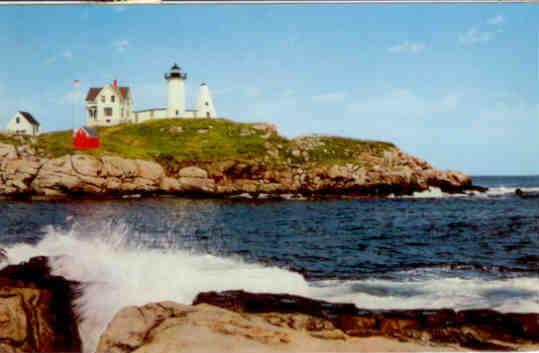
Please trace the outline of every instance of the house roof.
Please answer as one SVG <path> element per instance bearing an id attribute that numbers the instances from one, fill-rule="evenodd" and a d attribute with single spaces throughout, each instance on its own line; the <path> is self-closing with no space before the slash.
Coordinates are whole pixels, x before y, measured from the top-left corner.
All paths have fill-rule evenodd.
<path id="1" fill-rule="evenodd" d="M 96 129 L 92 127 L 86 126 L 84 126 L 80 128 L 84 130 L 85 130 L 88 136 L 94 137 L 98 137 L 99 136 Z"/>
<path id="2" fill-rule="evenodd" d="M 19 114 L 23 116 L 30 124 L 39 126 L 40 124 L 30 113 L 23 111 L 19 111 Z"/>
<path id="3" fill-rule="evenodd" d="M 151 108 L 142 110 L 134 111 L 132 112 L 134 113 L 138 113 L 150 111 L 162 111 L 167 109 L 165 108 Z"/>
<path id="4" fill-rule="evenodd" d="M 99 93 L 104 87 L 90 87 L 87 93 L 86 100 L 87 101 L 94 101 L 97 96 Z M 123 86 L 118 87 L 118 88 L 122 97 L 122 98 L 126 99 L 128 95 L 131 88 Z"/>

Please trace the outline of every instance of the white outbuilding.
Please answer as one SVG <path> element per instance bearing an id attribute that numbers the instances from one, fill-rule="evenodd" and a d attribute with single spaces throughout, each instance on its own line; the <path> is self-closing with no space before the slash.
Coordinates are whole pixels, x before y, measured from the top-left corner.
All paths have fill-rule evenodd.
<path id="1" fill-rule="evenodd" d="M 40 124 L 30 113 L 23 111 L 18 111 L 8 122 L 7 127 L 7 131 L 13 133 L 35 136 L 39 134 L 39 128 Z"/>
<path id="2" fill-rule="evenodd" d="M 197 103 L 197 107 L 196 111 L 197 117 L 201 117 L 208 118 L 216 117 L 216 113 L 211 96 L 209 89 L 206 83 L 202 83 L 199 89 L 199 93 Z"/>

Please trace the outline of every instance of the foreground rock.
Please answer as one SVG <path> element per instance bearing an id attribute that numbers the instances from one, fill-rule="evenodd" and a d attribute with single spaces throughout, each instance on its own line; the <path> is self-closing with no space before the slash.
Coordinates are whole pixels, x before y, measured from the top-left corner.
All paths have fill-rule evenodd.
<path id="1" fill-rule="evenodd" d="M 303 314 L 315 318 L 313 322 L 323 321 L 325 326 L 336 328 L 346 335 L 359 337 L 372 336 L 381 336 L 458 345 L 469 349 L 490 350 L 513 350 L 521 346 L 532 346 L 539 350 L 539 313 L 501 313 L 488 309 L 455 311 L 450 309 L 430 310 L 388 310 L 376 311 L 359 309 L 352 304 L 336 304 L 285 294 L 257 294 L 240 291 L 200 293 L 194 301 L 194 305 L 203 303 L 217 306 L 241 313 L 280 313 L 280 324 L 287 325 L 287 314 Z"/>
<path id="2" fill-rule="evenodd" d="M 111 156 L 99 158 L 84 154 L 66 155 L 58 158 L 50 159 L 19 153 L 10 145 L 0 144 L 0 195 L 19 196 L 26 195 L 59 196 L 87 195 L 104 196 L 139 194 L 166 194 L 219 196 L 247 194 L 252 195 L 279 195 L 286 194 L 382 196 L 392 194 L 410 194 L 417 191 L 424 191 L 431 187 L 438 187 L 443 191 L 453 193 L 477 189 L 472 184 L 470 178 L 461 173 L 452 171 L 442 172 L 423 161 L 408 155 L 396 148 L 384 152 L 384 157 L 364 156 L 355 162 L 325 165 L 313 164 L 308 168 L 291 164 L 269 167 L 265 163 L 233 160 L 207 161 L 177 161 L 167 164 L 165 168 L 155 161 L 134 160 Z"/>
<path id="3" fill-rule="evenodd" d="M 449 310 L 411 310 L 371 311 L 358 309 L 353 304 L 334 304 L 291 295 L 265 294 L 256 294 L 238 291 L 200 293 L 191 306 L 168 302 L 153 303 L 138 307 L 127 307 L 118 312 L 101 336 L 96 353 L 143 353 L 178 351 L 201 352 L 315 352 L 346 351 L 351 352 L 404 351 L 496 350 L 539 349 L 538 322 L 539 314 L 502 314 L 488 310 L 472 310 L 456 312 Z"/>
<path id="4" fill-rule="evenodd" d="M 178 352 L 252 352 L 363 352 L 396 351 L 400 352 L 423 351 L 455 350 L 454 347 L 436 347 L 378 337 L 360 338 L 348 336 L 333 326 L 329 321 L 302 314 L 253 314 L 239 313 L 205 304 L 190 306 L 169 302 L 146 304 L 141 307 L 127 307 L 120 311 L 109 324 L 100 339 L 96 353 L 145 353 Z"/>
<path id="5" fill-rule="evenodd" d="M 32 259 L 26 263 L 8 266 L 0 270 L 0 352 L 80 352 L 82 348 L 77 325 L 77 319 L 72 304 L 76 296 L 74 289 L 75 284 L 68 281 L 61 277 L 51 275 L 45 256 Z"/>

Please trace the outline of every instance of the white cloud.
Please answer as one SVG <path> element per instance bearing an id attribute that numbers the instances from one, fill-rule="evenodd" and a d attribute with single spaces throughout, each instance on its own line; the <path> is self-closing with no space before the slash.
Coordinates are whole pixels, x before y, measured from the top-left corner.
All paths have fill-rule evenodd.
<path id="1" fill-rule="evenodd" d="M 445 107 L 449 109 L 455 109 L 459 105 L 462 96 L 460 94 L 450 93 L 446 95 L 441 99 L 441 104 Z"/>
<path id="2" fill-rule="evenodd" d="M 500 25 L 504 23 L 505 21 L 505 20 L 504 16 L 500 15 L 495 15 L 497 16 L 492 17 L 487 20 L 487 23 L 493 25 Z"/>
<path id="3" fill-rule="evenodd" d="M 67 61 L 71 61 L 73 58 L 73 53 L 69 50 L 65 50 L 60 53 L 56 55 L 50 57 L 45 60 L 45 63 L 50 64 L 57 62 L 59 59 L 63 59 Z"/>
<path id="4" fill-rule="evenodd" d="M 73 57 L 73 55 L 71 51 L 69 50 L 67 50 L 62 53 L 62 57 L 66 60 L 71 60 Z"/>
<path id="5" fill-rule="evenodd" d="M 378 96 L 365 98 L 348 104 L 348 112 L 355 114 L 361 114 L 365 116 L 391 116 L 395 117 L 416 119 L 427 118 L 432 114 L 451 111 L 455 110 L 461 102 L 461 94 L 449 93 L 443 96 L 427 97 L 421 96 L 410 90 L 406 89 L 395 89 Z"/>
<path id="6" fill-rule="evenodd" d="M 56 99 L 53 99 L 54 102 L 58 104 L 68 105 L 77 104 L 82 104 L 83 100 L 83 95 L 82 91 L 77 89 L 78 90 L 72 90 L 68 92 L 62 96 Z"/>
<path id="7" fill-rule="evenodd" d="M 290 97 L 295 95 L 296 94 L 295 90 L 291 89 L 286 89 L 282 92 L 282 96 L 286 97 Z"/>
<path id="8" fill-rule="evenodd" d="M 488 42 L 492 39 L 492 33 L 488 32 L 482 32 L 478 30 L 474 27 L 470 28 L 459 36 L 458 41 L 461 44 L 470 46 Z"/>
<path id="9" fill-rule="evenodd" d="M 341 91 L 337 91 L 335 92 L 329 92 L 313 96 L 312 99 L 316 101 L 330 102 L 341 101 L 345 99 L 347 95 L 346 92 Z"/>
<path id="10" fill-rule="evenodd" d="M 261 90 L 257 87 L 246 87 L 243 89 L 243 93 L 245 96 L 252 97 L 259 97 L 261 94 Z"/>
<path id="11" fill-rule="evenodd" d="M 112 45 L 117 52 L 121 53 L 125 51 L 129 46 L 129 42 L 126 40 L 120 40 L 113 43 L 112 44 Z"/>
<path id="12" fill-rule="evenodd" d="M 124 12 L 127 8 L 124 6 L 114 6 L 113 9 L 114 7 L 114 11 L 119 13 Z"/>
<path id="13" fill-rule="evenodd" d="M 395 45 L 388 48 L 387 49 L 388 52 L 393 54 L 400 53 L 415 53 L 413 54 L 420 52 L 425 49 L 425 45 L 423 43 L 417 42 L 410 42 L 406 41 Z"/>

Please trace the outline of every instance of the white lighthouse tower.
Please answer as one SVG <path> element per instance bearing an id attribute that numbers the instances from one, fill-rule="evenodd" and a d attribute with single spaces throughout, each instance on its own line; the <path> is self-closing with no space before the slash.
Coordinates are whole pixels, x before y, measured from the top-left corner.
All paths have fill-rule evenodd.
<path id="1" fill-rule="evenodd" d="M 204 82 L 200 85 L 197 103 L 197 116 L 205 118 L 212 118 L 216 117 L 216 113 L 210 93 L 208 86 Z"/>
<path id="2" fill-rule="evenodd" d="M 185 81 L 187 77 L 187 74 L 181 72 L 181 68 L 176 64 L 174 64 L 168 73 L 165 74 L 165 78 L 167 82 L 167 117 L 171 118 L 183 116 L 185 112 Z"/>

